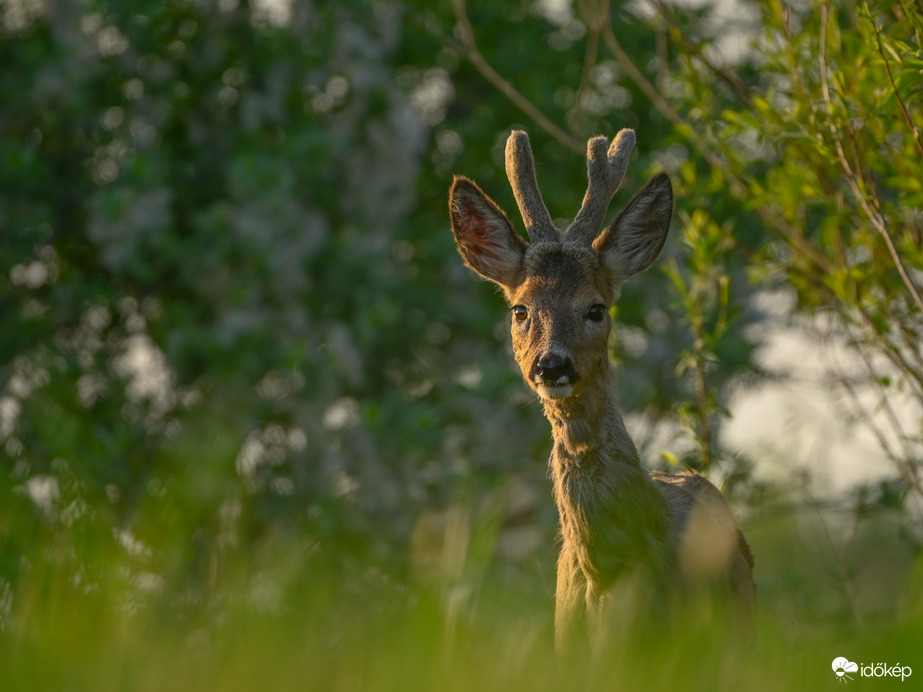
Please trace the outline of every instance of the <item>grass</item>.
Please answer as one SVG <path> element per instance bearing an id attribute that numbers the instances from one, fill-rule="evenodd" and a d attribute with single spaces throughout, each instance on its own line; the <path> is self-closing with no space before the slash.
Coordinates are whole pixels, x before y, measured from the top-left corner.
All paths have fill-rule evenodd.
<path id="1" fill-rule="evenodd" d="M 326 692 L 440 690 L 642 690 L 836 690 L 831 660 L 842 655 L 860 664 L 901 664 L 917 671 L 908 681 L 853 675 L 859 689 L 899 685 L 916 690 L 923 679 L 923 615 L 912 578 L 891 594 L 889 610 L 865 613 L 861 625 L 831 589 L 826 574 L 805 558 L 812 545 L 796 542 L 784 524 L 750 535 L 758 556 L 761 607 L 750 639 L 718 618 L 700 617 L 668 630 L 642 631 L 627 627 L 596 657 L 580 650 L 563 657 L 554 655 L 551 598 L 539 580 L 518 581 L 493 575 L 488 560 L 481 565 L 455 560 L 463 569 L 441 580 L 393 582 L 370 565 L 344 580 L 342 570 L 322 570 L 310 558 L 291 553 L 274 563 L 263 554 L 245 559 L 209 589 L 196 590 L 180 579 L 151 588 L 113 559 L 103 570 L 113 578 L 90 587 L 54 566 L 32 566 L 12 599 L 0 633 L 0 687 L 5 690 L 322 690 Z M 912 576 L 915 562 L 891 562 L 892 568 Z M 886 563 L 864 566 L 887 573 Z M 885 598 L 878 593 L 872 601 L 878 608 Z"/>
<path id="2" fill-rule="evenodd" d="M 230 605 L 201 622 L 184 622 L 165 609 L 131 613 L 103 606 L 97 598 L 44 605 L 18 616 L 7 633 L 1 657 L 5 690 L 222 690 L 287 689 L 336 691 L 369 690 L 587 690 L 594 689 L 657 690 L 820 690 L 837 684 L 829 662 L 841 655 L 861 663 L 882 662 L 915 666 L 923 676 L 920 643 L 923 639 L 923 622 L 917 619 L 861 631 L 833 627 L 808 629 L 765 613 L 758 618 L 752 643 L 707 623 L 636 641 L 626 637 L 594 658 L 581 652 L 566 658 L 555 658 L 547 614 L 515 603 L 513 594 L 505 594 L 507 605 L 493 597 L 472 608 L 458 621 L 447 616 L 446 599 L 418 593 L 387 609 L 371 603 L 290 603 L 282 612 L 262 613 L 247 604 Z M 861 680 L 867 684 L 897 683 L 893 680 Z"/>

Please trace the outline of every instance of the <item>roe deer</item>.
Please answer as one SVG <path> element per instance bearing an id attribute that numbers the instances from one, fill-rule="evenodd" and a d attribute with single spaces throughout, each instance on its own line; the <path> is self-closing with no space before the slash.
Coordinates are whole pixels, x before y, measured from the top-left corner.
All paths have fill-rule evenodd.
<path id="1" fill-rule="evenodd" d="M 588 140 L 588 189 L 576 218 L 563 234 L 553 223 L 538 188 L 527 133 L 512 131 L 506 145 L 506 170 L 531 243 L 516 233 L 504 212 L 470 179 L 456 175 L 450 193 L 450 215 L 457 246 L 468 268 L 501 287 L 510 306 L 513 350 L 524 379 L 539 397 L 552 428 L 554 442 L 549 464 L 560 522 L 561 545 L 557 570 L 555 637 L 559 648 L 568 640 L 576 622 L 584 621 L 596 649 L 605 634 L 620 584 L 629 583 L 649 594 L 655 605 L 674 597 L 681 600 L 694 583 L 716 584 L 747 612 L 755 603 L 752 553 L 719 489 L 695 472 L 672 474 L 645 471 L 619 412 L 615 395 L 616 375 L 607 355 L 611 322 L 609 310 L 626 279 L 651 265 L 664 245 L 673 211 L 672 186 L 666 174 L 655 175 L 606 229 L 598 233 L 608 206 L 623 177 L 635 139 L 634 131 L 624 128 L 609 147 L 605 136 Z"/>

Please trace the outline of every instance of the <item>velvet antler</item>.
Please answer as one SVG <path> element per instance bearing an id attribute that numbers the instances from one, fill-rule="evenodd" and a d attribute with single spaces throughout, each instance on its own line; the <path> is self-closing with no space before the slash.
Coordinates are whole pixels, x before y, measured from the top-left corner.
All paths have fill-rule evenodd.
<path id="1" fill-rule="evenodd" d="M 590 245 L 598 234 L 610 201 L 621 183 L 626 171 L 630 155 L 635 143 L 635 132 L 630 129 L 621 129 L 610 146 L 606 137 L 600 136 L 589 139 L 587 149 L 587 161 L 588 187 L 580 209 L 574 220 L 565 233 L 564 238 L 569 243 Z"/>
<path id="2" fill-rule="evenodd" d="M 514 130 L 507 140 L 505 155 L 506 171 L 518 206 L 531 242 L 560 242 L 562 238 L 561 232 L 554 224 L 540 194 L 535 175 L 533 158 L 528 136 L 524 131 Z"/>

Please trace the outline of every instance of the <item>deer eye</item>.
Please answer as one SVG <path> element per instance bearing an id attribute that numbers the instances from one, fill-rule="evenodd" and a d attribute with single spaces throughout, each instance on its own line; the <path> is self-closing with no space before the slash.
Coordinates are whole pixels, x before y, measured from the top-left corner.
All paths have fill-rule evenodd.
<path id="1" fill-rule="evenodd" d="M 521 322 L 528 318 L 528 310 L 525 306 L 521 305 L 515 305 L 512 309 L 516 320 Z"/>
<path id="2" fill-rule="evenodd" d="M 606 313 L 606 307 L 601 304 L 598 304 L 591 306 L 587 313 L 586 318 L 590 320 L 595 322 L 599 322 L 603 321 Z"/>

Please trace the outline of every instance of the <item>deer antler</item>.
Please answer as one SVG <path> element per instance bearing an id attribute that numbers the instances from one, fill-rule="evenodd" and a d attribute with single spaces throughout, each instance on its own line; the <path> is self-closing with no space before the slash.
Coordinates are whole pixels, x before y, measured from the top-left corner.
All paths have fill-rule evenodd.
<path id="1" fill-rule="evenodd" d="M 631 152 L 635 144 L 635 132 L 631 129 L 623 129 L 617 134 L 607 152 L 608 139 L 602 136 L 594 137 L 588 141 L 587 150 L 588 187 L 580 210 L 565 233 L 566 241 L 578 244 L 591 244 L 599 231 L 611 199 L 620 185 L 625 174 Z"/>
<path id="2" fill-rule="evenodd" d="M 531 242 L 560 242 L 562 238 L 561 232 L 554 224 L 540 194 L 535 175 L 533 158 L 527 133 L 515 129 L 510 135 L 507 141 L 505 153 L 506 171 L 518 206 Z"/>

